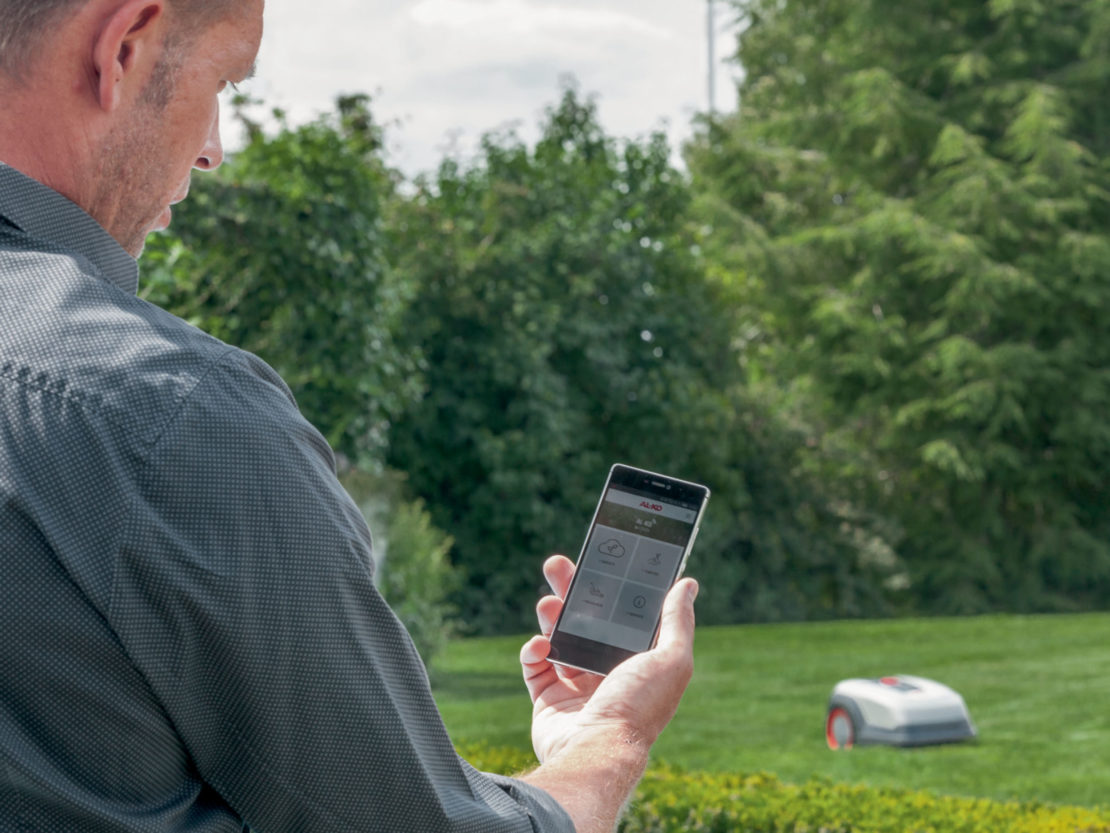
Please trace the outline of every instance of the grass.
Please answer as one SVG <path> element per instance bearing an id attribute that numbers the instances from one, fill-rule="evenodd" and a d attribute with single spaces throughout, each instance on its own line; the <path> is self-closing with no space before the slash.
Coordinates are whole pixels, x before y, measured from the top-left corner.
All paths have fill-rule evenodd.
<path id="1" fill-rule="evenodd" d="M 1110 614 L 847 622 L 705 628 L 698 629 L 695 677 L 675 719 L 654 749 L 656 759 L 691 770 L 774 773 L 787 782 L 800 782 L 817 775 L 839 782 L 922 789 L 944 794 L 1093 806 L 1110 805 Z M 873 677 L 894 673 L 911 673 L 939 680 L 963 694 L 979 731 L 979 739 L 970 743 L 914 749 L 868 747 L 834 753 L 825 747 L 823 727 L 827 698 L 835 682 L 848 677 Z M 480 742 L 529 750 L 529 704 L 516 659 L 523 637 L 470 640 L 454 643 L 436 660 L 433 679 L 437 699 L 455 743 Z"/>

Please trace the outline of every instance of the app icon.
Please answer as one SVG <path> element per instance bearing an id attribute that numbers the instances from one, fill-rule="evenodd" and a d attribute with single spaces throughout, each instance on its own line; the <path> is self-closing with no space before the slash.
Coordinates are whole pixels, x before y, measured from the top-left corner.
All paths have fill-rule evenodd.
<path id="1" fill-rule="evenodd" d="M 600 552 L 613 558 L 622 558 L 626 553 L 626 549 L 617 539 L 612 538 L 600 544 L 598 548 Z"/>

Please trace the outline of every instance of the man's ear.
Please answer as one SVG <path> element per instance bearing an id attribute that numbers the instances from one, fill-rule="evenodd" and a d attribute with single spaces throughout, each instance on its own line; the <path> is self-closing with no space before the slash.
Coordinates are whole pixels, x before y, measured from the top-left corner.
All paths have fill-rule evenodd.
<path id="1" fill-rule="evenodd" d="M 113 111 L 120 104 L 129 85 L 134 84 L 144 87 L 163 50 L 166 0 L 125 0 L 105 19 L 93 45 L 93 65 L 96 75 L 98 105 L 105 111 Z"/>

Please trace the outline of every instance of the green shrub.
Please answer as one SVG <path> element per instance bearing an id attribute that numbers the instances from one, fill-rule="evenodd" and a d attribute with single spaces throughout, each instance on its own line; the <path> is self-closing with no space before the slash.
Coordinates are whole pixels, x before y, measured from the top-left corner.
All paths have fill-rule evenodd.
<path id="1" fill-rule="evenodd" d="M 385 526 L 387 546 L 384 568 L 378 581 L 380 590 L 409 631 L 426 665 L 455 632 L 454 608 L 447 600 L 460 583 L 457 572 L 447 558 L 454 540 L 432 525 L 431 517 L 420 499 L 395 506 Z"/>
<path id="2" fill-rule="evenodd" d="M 772 774 L 732 774 L 685 772 L 659 764 L 648 770 L 620 827 L 620 833 L 1110 833 L 1110 811 L 1027 802 L 1002 802 L 985 799 L 940 796 L 921 791 L 844 785 L 817 778 L 800 785 L 785 784 Z M 460 750 L 477 768 L 509 774 L 535 766 L 534 758 L 518 750 L 470 746 Z"/>
<path id="3" fill-rule="evenodd" d="M 724 833 L 731 830 L 758 833 L 884 833 L 894 831 L 929 833 L 1088 833 L 1110 832 L 1110 813 L 1081 808 L 941 796 L 919 791 L 836 784 L 818 778 L 801 785 L 785 784 L 772 775 L 684 773 L 661 767 L 649 771 L 621 828 L 623 833 Z"/>

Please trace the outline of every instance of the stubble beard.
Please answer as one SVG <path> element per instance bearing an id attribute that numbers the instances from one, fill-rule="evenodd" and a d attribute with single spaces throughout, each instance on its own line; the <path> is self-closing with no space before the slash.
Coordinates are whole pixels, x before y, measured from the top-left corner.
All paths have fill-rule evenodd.
<path id="1" fill-rule="evenodd" d="M 164 136 L 161 125 L 176 87 L 176 75 L 180 64 L 173 50 L 167 49 L 166 55 L 156 68 L 141 96 L 135 118 L 129 124 L 117 126 L 108 136 L 102 148 L 99 169 L 96 174 L 100 183 L 89 212 L 94 217 L 112 217 L 109 232 L 129 254 L 138 259 L 144 247 L 148 233 L 166 207 L 165 196 L 167 189 L 178 185 L 169 181 L 171 164 L 164 158 Z"/>

